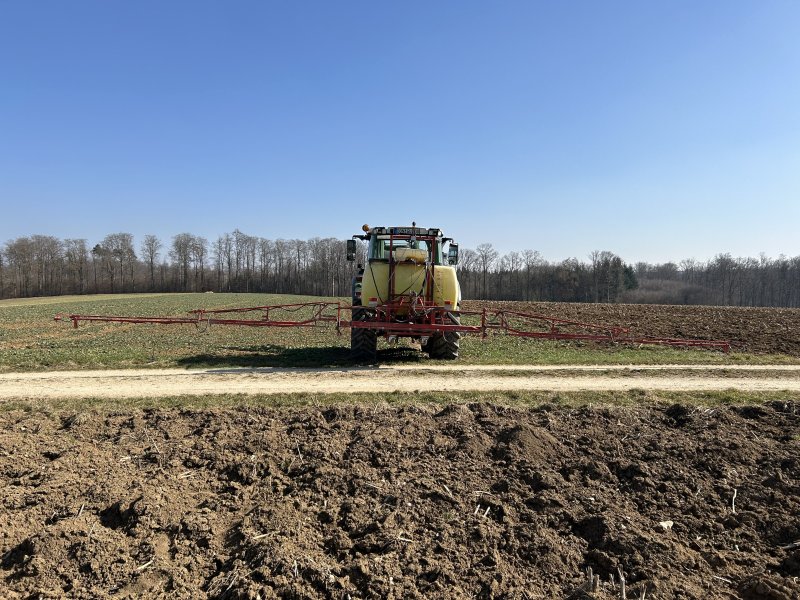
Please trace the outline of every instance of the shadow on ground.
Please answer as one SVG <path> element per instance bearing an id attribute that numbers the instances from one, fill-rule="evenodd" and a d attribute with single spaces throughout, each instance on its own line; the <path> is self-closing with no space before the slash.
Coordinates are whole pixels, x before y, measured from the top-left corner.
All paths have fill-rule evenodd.
<path id="1" fill-rule="evenodd" d="M 326 367 L 349 366 L 364 364 L 351 359 L 349 348 L 338 346 L 295 348 L 291 348 L 274 345 L 260 345 L 258 346 L 236 347 L 230 346 L 221 348 L 219 354 L 200 354 L 177 359 L 177 364 L 187 368 L 252 367 Z M 427 357 L 417 349 L 406 347 L 379 348 L 375 364 L 408 363 L 422 362 Z"/>

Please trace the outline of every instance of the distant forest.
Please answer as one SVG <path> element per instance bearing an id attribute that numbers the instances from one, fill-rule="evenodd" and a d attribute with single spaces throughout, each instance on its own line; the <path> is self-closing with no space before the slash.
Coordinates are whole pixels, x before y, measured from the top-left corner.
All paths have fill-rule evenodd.
<path id="1" fill-rule="evenodd" d="M 331 238 L 302 240 L 271 240 L 234 231 L 212 241 L 184 232 L 165 242 L 149 234 L 137 244 L 130 233 L 111 233 L 93 247 L 84 239 L 60 239 L 51 236 L 35 235 L 7 241 L 0 250 L 0 298 L 127 292 L 256 292 L 348 297 L 355 265 L 346 261 L 345 241 Z M 461 249 L 458 270 L 464 298 L 499 300 L 697 304 L 742 306 L 800 307 L 800 257 L 733 258 L 730 254 L 720 254 L 705 262 L 690 259 L 667 264 L 627 263 L 610 251 L 594 251 L 583 260 L 573 258 L 558 262 L 548 262 L 537 251 L 527 250 L 500 255 L 490 244 L 481 244 L 475 249 Z M 364 260 L 365 249 L 362 244 L 360 263 Z"/>

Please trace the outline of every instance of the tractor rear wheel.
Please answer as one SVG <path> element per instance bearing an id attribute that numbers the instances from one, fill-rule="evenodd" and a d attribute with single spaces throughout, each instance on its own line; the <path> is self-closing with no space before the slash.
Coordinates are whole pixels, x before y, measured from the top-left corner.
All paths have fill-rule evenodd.
<path id="1" fill-rule="evenodd" d="M 377 349 L 377 331 L 373 329 L 351 327 L 351 358 L 356 361 L 361 362 L 372 362 L 376 359 Z M 369 314 L 365 308 L 352 308 L 352 321 L 367 321 L 369 318 Z"/>
<path id="2" fill-rule="evenodd" d="M 444 332 L 438 332 L 433 334 L 422 349 L 429 354 L 430 358 L 440 360 L 454 360 L 458 358 L 459 352 L 459 347 L 461 334 L 457 331 L 448 331 Z M 460 324 L 460 319 L 457 315 L 449 314 L 448 316 L 451 323 L 456 325 Z"/>

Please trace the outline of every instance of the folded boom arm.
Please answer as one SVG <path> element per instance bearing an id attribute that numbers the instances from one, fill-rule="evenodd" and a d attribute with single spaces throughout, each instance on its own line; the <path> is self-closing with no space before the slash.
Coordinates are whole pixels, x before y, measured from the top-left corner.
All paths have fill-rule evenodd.
<path id="1" fill-rule="evenodd" d="M 643 336 L 631 335 L 629 328 L 589 323 L 556 318 L 538 314 L 484 308 L 479 311 L 450 311 L 443 307 L 431 306 L 419 301 L 412 307 L 406 306 L 402 317 L 398 318 L 399 304 L 388 304 L 372 307 L 352 306 L 338 302 L 317 302 L 223 309 L 200 309 L 189 311 L 189 317 L 151 317 L 62 314 L 56 315 L 56 321 L 71 321 L 76 329 L 80 322 L 110 322 L 144 324 L 217 325 L 255 327 L 314 327 L 334 322 L 338 332 L 342 328 L 373 329 L 385 335 L 428 337 L 438 333 L 454 331 L 464 334 L 480 334 L 484 339 L 491 330 L 518 337 L 558 340 L 574 340 L 714 349 L 730 352 L 729 341 Z M 354 311 L 369 313 L 370 319 L 355 319 Z M 228 318 L 221 315 L 246 315 L 251 318 Z M 349 311 L 351 319 L 342 318 Z M 280 318 L 272 318 L 276 312 Z"/>

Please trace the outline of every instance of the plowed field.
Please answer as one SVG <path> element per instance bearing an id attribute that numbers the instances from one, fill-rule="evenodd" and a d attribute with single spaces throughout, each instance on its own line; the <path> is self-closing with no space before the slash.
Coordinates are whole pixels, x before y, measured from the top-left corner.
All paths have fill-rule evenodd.
<path id="1" fill-rule="evenodd" d="M 536 313 L 552 317 L 610 325 L 629 327 L 632 334 L 663 337 L 730 340 L 735 351 L 800 356 L 800 309 L 657 305 L 618 304 L 491 302 L 465 301 L 464 310 L 478 310 L 483 306 Z"/>
<path id="2" fill-rule="evenodd" d="M 624 574 L 628 598 L 714 598 L 794 599 L 800 597 L 800 522 L 800 404 L 775 402 L 750 407 L 588 408 L 508 408 L 485 404 L 391 408 L 386 406 L 202 411 L 156 409 L 125 414 L 48 414 L 17 411 L 0 414 L 0 480 L 2 484 L 0 589 L 2 598 L 511 598 L 621 598 L 620 573 Z M 587 569 L 599 580 L 589 584 Z"/>

